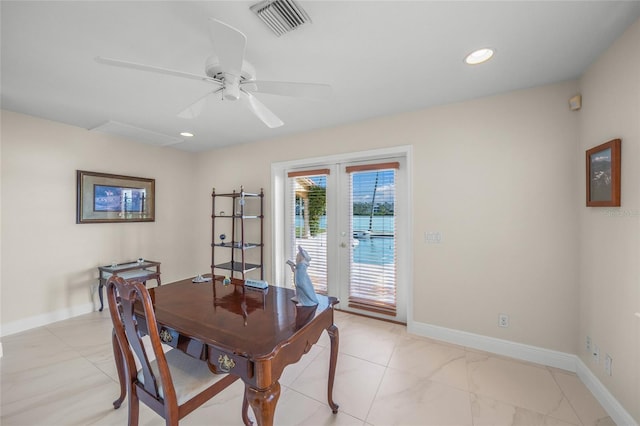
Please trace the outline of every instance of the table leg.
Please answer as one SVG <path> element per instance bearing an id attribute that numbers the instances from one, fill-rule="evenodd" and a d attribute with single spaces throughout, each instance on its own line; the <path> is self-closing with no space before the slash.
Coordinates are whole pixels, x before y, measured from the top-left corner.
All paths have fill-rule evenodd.
<path id="1" fill-rule="evenodd" d="M 119 344 L 114 329 L 112 335 L 112 343 L 113 351 L 117 369 L 118 377 L 120 385 L 120 395 L 118 399 L 113 402 L 114 408 L 117 409 L 120 407 L 126 396 L 126 381 L 124 368 L 123 355 L 122 351 Z"/>
<path id="2" fill-rule="evenodd" d="M 330 358 L 330 365 L 328 383 L 328 403 L 332 410 L 334 414 L 338 412 L 339 405 L 333 401 L 333 394 L 332 396 L 336 369 L 338 352 L 339 346 L 339 334 L 337 326 L 334 324 L 327 329 L 330 339 L 330 347 L 331 351 Z"/>
<path id="3" fill-rule="evenodd" d="M 276 405 L 280 395 L 280 385 L 277 381 L 265 390 L 254 389 L 248 385 L 245 386 L 245 396 L 252 408 L 257 421 L 258 426 L 273 426 L 274 417 Z"/>
<path id="4" fill-rule="evenodd" d="M 104 283 L 102 279 L 100 279 L 99 286 L 98 290 L 100 303 L 100 307 L 99 311 L 103 311 L 104 304 L 103 303 L 103 291 Z"/>

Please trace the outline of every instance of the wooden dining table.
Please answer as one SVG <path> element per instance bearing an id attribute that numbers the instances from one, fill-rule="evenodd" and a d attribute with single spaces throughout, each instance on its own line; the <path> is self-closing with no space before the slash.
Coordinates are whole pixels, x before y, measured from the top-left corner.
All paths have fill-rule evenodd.
<path id="1" fill-rule="evenodd" d="M 196 283 L 189 279 L 149 289 L 162 342 L 207 363 L 211 371 L 216 374 L 227 373 L 238 377 L 245 383 L 245 395 L 254 413 L 259 426 L 272 426 L 280 389 L 279 380 L 286 366 L 297 362 L 312 348 L 326 329 L 330 340 L 330 358 L 327 394 L 328 404 L 334 414 L 339 408 L 332 396 L 338 354 L 339 336 L 338 329 L 334 323 L 334 306 L 340 302 L 334 297 L 318 295 L 319 302 L 318 306 L 298 306 L 293 299 L 295 291 L 287 288 L 271 286 L 263 290 L 246 287 L 242 280 L 233 278 L 229 284 L 224 283 L 223 277 L 216 276 L 212 281 Z M 114 353 L 120 379 L 121 393 L 113 406 L 119 406 L 126 396 L 125 380 L 120 348 L 114 337 Z M 141 332 L 148 332 L 142 325 L 145 321 L 139 321 Z M 142 315 L 141 309 L 137 314 Z"/>

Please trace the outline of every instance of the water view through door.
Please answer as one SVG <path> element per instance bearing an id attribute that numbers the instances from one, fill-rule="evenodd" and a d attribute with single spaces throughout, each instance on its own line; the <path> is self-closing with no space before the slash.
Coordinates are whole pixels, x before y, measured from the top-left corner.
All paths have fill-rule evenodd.
<path id="1" fill-rule="evenodd" d="M 344 273 L 349 275 L 348 289 L 343 289 L 341 297 L 347 300 L 349 308 L 368 311 L 395 318 L 397 309 L 396 292 L 396 172 L 399 162 L 353 165 L 345 167 L 348 178 L 349 195 L 347 205 L 349 234 L 353 238 L 347 253 L 342 254 L 345 259 L 344 264 L 349 267 Z"/>
<path id="2" fill-rule="evenodd" d="M 317 293 L 339 297 L 341 302 L 338 308 L 404 322 L 406 318 L 405 306 L 399 306 L 397 295 L 398 211 L 398 174 L 401 162 L 391 161 L 382 163 L 366 164 L 333 164 L 321 169 L 288 171 L 287 195 L 288 237 L 285 245 L 288 259 L 295 259 L 298 247 L 302 246 L 312 258 L 308 271 Z M 287 274 L 287 279 L 292 281 L 292 275 Z"/>

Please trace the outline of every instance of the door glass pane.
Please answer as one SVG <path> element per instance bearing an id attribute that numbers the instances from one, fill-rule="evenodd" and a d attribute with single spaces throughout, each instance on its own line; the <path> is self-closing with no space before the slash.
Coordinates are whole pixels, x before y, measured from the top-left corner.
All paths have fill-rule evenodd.
<path id="1" fill-rule="evenodd" d="M 310 264 L 307 270 L 316 292 L 320 294 L 327 294 L 327 231 L 326 205 L 327 201 L 326 193 L 327 175 L 297 175 L 293 177 L 289 177 L 292 193 L 289 198 L 293 203 L 288 209 L 293 216 L 292 227 L 290 231 L 290 248 L 289 259 L 294 261 L 300 245 L 307 251 L 311 258 Z"/>
<path id="2" fill-rule="evenodd" d="M 350 177 L 351 233 L 353 237 L 350 252 L 350 274 L 349 307 L 395 316 L 396 310 L 396 169 L 383 169 L 382 170 L 360 171 L 350 172 Z"/>

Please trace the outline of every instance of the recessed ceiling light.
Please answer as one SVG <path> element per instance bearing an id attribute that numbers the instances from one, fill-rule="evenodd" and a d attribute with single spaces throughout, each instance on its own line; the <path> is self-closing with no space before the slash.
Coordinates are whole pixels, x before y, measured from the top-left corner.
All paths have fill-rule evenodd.
<path id="1" fill-rule="evenodd" d="M 184 137 L 192 137 L 195 135 L 189 132 L 181 132 L 180 135 Z"/>
<path id="2" fill-rule="evenodd" d="M 465 62 L 470 65 L 474 65 L 482 63 L 487 61 L 492 58 L 494 54 L 494 50 L 490 48 L 482 48 L 472 52 L 465 57 Z"/>

